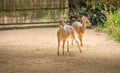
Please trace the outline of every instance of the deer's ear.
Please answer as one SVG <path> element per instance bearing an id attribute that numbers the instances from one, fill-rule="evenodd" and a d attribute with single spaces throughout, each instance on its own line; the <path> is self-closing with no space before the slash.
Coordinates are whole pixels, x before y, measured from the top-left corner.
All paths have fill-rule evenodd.
<path id="1" fill-rule="evenodd" d="M 82 19 L 88 20 L 87 19 L 85 16 L 82 16 Z"/>
<path id="2" fill-rule="evenodd" d="M 64 22 L 66 19 L 64 16 L 63 18 Z"/>

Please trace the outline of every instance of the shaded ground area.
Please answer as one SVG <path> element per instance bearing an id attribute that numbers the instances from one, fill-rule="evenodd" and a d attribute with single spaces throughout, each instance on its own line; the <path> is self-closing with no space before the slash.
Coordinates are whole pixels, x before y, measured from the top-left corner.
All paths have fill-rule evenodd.
<path id="1" fill-rule="evenodd" d="M 35 29 L 26 29 L 12 30 L 0 31 L 0 73 L 120 73 L 120 44 L 108 39 L 105 33 L 96 33 L 94 30 L 88 29 L 87 30 L 83 40 L 84 46 L 82 47 L 81 48 L 83 52 L 81 54 L 76 44 L 70 46 L 70 52 L 66 52 L 67 49 L 65 49 L 65 55 L 62 55 L 62 47 L 60 50 L 60 56 L 57 56 L 57 43 L 56 32 L 57 28 L 39 28 Z"/>

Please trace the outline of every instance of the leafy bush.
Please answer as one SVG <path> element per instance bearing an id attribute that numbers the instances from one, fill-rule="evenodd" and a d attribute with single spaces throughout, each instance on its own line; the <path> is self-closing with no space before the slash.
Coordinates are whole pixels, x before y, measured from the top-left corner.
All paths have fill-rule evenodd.
<path id="1" fill-rule="evenodd" d="M 106 22 L 105 21 L 104 26 L 102 26 L 98 25 L 95 30 L 98 32 L 104 32 L 111 36 L 114 40 L 119 41 L 120 41 L 120 11 L 117 11 L 113 13 L 111 11 L 110 14 L 108 14 Z"/>
<path id="2" fill-rule="evenodd" d="M 91 23 L 95 26 L 99 25 L 104 26 L 104 22 L 105 22 L 107 18 L 105 14 L 103 13 L 101 12 L 105 10 L 105 11 L 109 12 L 110 11 L 110 7 L 112 12 L 113 12 L 119 8 L 120 7 L 119 3 L 120 5 L 120 1 L 116 0 L 118 1 L 114 0 L 111 1 L 111 0 L 110 1 L 106 0 L 108 1 L 104 0 L 98 0 L 100 1 L 96 0 L 69 0 L 71 1 L 69 6 L 70 8 L 69 12 L 70 10 L 69 17 L 72 22 L 72 20 L 73 18 L 77 20 L 80 18 L 81 18 L 81 16 L 85 15 L 86 16 L 90 19 Z"/>
<path id="3" fill-rule="evenodd" d="M 119 10 L 113 13 L 111 11 L 110 13 L 107 17 L 107 21 L 105 23 L 105 27 L 103 28 L 105 28 L 107 33 L 115 39 L 115 40 L 120 41 L 120 11 Z"/>

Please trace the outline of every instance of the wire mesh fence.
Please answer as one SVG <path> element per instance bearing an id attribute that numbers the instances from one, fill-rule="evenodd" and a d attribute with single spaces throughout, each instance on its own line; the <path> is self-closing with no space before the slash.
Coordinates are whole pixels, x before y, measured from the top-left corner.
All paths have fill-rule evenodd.
<path id="1" fill-rule="evenodd" d="M 11 25 L 15 24 L 13 25 L 20 24 L 35 24 L 40 23 L 38 24 L 43 23 L 53 23 L 57 22 L 57 18 L 55 17 L 60 17 L 62 13 L 63 14 L 66 14 L 64 13 L 68 12 L 68 0 L 0 0 L 0 25 Z"/>

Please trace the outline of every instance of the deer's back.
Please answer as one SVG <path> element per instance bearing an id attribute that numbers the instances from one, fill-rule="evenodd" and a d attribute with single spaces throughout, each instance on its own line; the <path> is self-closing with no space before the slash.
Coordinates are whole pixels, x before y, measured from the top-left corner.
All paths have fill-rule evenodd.
<path id="1" fill-rule="evenodd" d="M 79 22 L 74 22 L 72 25 L 75 31 L 79 34 L 80 34 L 84 33 L 84 29 L 82 24 Z"/>

